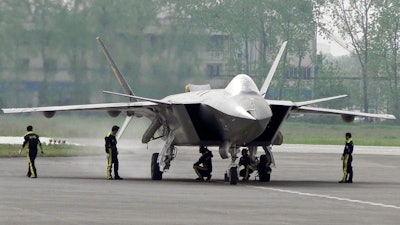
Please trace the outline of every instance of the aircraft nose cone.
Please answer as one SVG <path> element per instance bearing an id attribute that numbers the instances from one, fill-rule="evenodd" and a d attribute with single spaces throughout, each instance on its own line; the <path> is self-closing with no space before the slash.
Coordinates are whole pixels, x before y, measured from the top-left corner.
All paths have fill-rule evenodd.
<path id="1" fill-rule="evenodd" d="M 250 112 L 245 110 L 243 107 L 239 106 L 238 105 L 235 109 L 235 116 L 239 117 L 240 118 L 252 120 L 256 120 L 256 119 Z"/>

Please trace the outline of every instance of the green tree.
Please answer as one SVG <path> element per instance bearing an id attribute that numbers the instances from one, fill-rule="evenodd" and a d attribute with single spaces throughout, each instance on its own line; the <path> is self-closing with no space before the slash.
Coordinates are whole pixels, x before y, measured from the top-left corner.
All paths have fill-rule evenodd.
<path id="1" fill-rule="evenodd" d="M 288 45 L 286 53 L 283 60 L 284 68 L 287 68 L 288 60 L 288 56 L 289 52 L 292 56 L 296 57 L 297 73 L 295 77 L 296 81 L 295 89 L 296 88 L 295 96 L 291 96 L 298 99 L 300 98 L 301 83 L 304 79 L 301 75 L 303 61 L 308 54 L 312 59 L 313 54 L 311 45 L 315 35 L 315 24 L 313 16 L 313 6 L 311 2 L 307 0 L 297 1 L 283 0 L 285 1 L 274 1 L 274 9 L 276 10 L 277 20 L 275 26 L 280 27 L 279 36 L 288 41 Z M 284 86 L 287 81 L 283 79 L 285 76 L 281 76 L 278 83 L 279 94 L 278 98 L 283 98 L 282 93 Z M 282 71 L 287 73 L 287 70 Z"/>
<path id="2" fill-rule="evenodd" d="M 89 87 L 92 82 L 89 82 L 88 60 L 90 59 L 89 51 L 94 44 L 95 40 L 95 36 L 92 32 L 88 23 L 82 21 L 87 21 L 87 8 L 85 8 L 86 1 L 81 0 L 70 1 L 68 5 L 63 5 L 59 12 L 54 16 L 54 23 L 56 32 L 55 36 L 58 44 L 54 47 L 53 51 L 57 51 L 61 55 L 65 56 L 67 66 L 66 70 L 72 79 L 71 88 L 63 88 L 62 92 L 59 91 L 61 99 L 59 101 L 64 104 L 69 103 L 85 103 L 89 102 L 90 91 Z"/>
<path id="3" fill-rule="evenodd" d="M 33 56 L 33 52 L 29 45 L 31 41 L 29 33 L 26 28 L 32 26 L 28 19 L 31 8 L 29 0 L 14 1 L 12 0 L 4 0 L 0 2 L 0 35 L 1 39 L 0 46 L 0 64 L 2 73 L 4 89 L 4 104 L 19 106 L 21 103 L 26 104 L 26 102 L 22 101 L 24 96 L 28 94 L 22 85 L 23 75 L 26 70 L 29 69 L 29 56 Z"/>
<path id="4" fill-rule="evenodd" d="M 400 118 L 400 95 L 399 72 L 400 59 L 399 55 L 400 45 L 400 17 L 397 15 L 400 10 L 400 2 L 393 0 L 385 0 L 377 3 L 377 7 L 379 10 L 379 15 L 377 21 L 379 29 L 374 35 L 373 37 L 375 49 L 374 54 L 378 60 L 375 60 L 379 69 L 379 74 L 381 74 L 389 80 L 386 90 L 390 90 L 389 97 L 390 101 L 389 110 L 394 112 L 397 118 Z M 400 122 L 400 119 L 396 120 Z"/>
<path id="5" fill-rule="evenodd" d="M 329 60 L 321 55 L 319 55 L 318 58 L 320 62 L 317 63 L 317 74 L 314 79 L 314 98 L 321 98 L 331 96 L 335 96 L 345 94 L 351 94 L 345 86 L 343 76 L 341 79 L 337 79 L 338 75 L 343 74 L 343 72 L 340 68 L 338 61 Z M 329 101 L 320 105 L 322 106 L 327 107 L 338 108 L 342 108 L 350 106 L 346 104 L 345 101 Z"/>
<path id="6" fill-rule="evenodd" d="M 154 27 L 157 23 L 156 21 L 157 9 L 154 1 L 142 0 L 135 1 L 125 0 L 118 1 L 98 0 L 86 0 L 88 15 L 88 24 L 90 24 L 90 29 L 93 34 L 102 38 L 118 66 L 127 79 L 134 91 L 142 94 L 149 94 L 151 87 L 144 88 L 141 79 L 145 79 L 149 72 L 147 64 L 153 54 L 150 50 L 151 43 L 148 43 L 148 37 L 146 29 L 149 27 Z M 111 74 L 111 70 L 103 55 L 98 49 L 97 45 L 94 44 L 92 49 L 95 54 L 95 64 L 99 69 L 94 79 L 100 80 L 100 86 L 107 89 L 121 90 L 114 78 Z M 111 95 L 105 98 L 110 99 Z M 95 39 L 93 38 L 93 44 Z"/>
<path id="7" fill-rule="evenodd" d="M 50 91 L 52 87 L 51 80 L 52 82 L 56 71 L 57 60 L 53 50 L 57 45 L 57 40 L 56 36 L 57 28 L 54 22 L 55 16 L 61 11 L 62 7 L 61 2 L 50 0 L 30 0 L 30 17 L 32 18 L 33 28 L 30 32 L 32 40 L 31 44 L 34 48 L 36 53 L 40 58 L 42 62 L 42 67 L 43 81 L 41 82 L 41 86 L 39 90 L 39 104 L 43 104 L 43 105 L 55 103 L 58 99 L 54 98 Z"/>
<path id="8" fill-rule="evenodd" d="M 320 9 L 324 12 L 320 14 L 329 17 L 329 21 L 325 18 L 319 18 L 319 25 L 322 26 L 324 31 L 328 31 L 337 30 L 343 39 L 349 40 L 361 65 L 363 98 L 363 108 L 365 112 L 369 112 L 369 107 L 368 78 L 372 76 L 370 64 L 371 60 L 370 58 L 371 48 L 371 37 L 377 28 L 376 26 L 377 12 L 376 4 L 378 0 L 326 0 Z"/>

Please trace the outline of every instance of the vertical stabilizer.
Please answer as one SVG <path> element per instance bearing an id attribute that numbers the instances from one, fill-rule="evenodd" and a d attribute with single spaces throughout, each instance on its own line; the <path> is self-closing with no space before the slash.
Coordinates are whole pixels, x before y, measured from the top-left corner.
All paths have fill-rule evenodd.
<path id="1" fill-rule="evenodd" d="M 119 70 L 111 56 L 107 50 L 100 37 L 95 38 L 97 41 L 112 69 L 114 74 L 122 87 L 124 91 L 127 95 L 130 95 L 135 96 L 135 95 L 132 89 L 129 85 L 124 77 Z M 119 140 L 121 136 L 122 136 L 133 117 L 128 114 L 124 122 L 117 135 L 116 139 Z M 129 98 L 130 101 L 139 101 L 135 98 Z"/>
<path id="2" fill-rule="evenodd" d="M 282 45 L 274 61 L 266 78 L 260 90 L 260 94 L 265 97 L 266 93 L 274 75 L 280 60 L 283 53 L 286 47 L 287 43 L 287 41 L 284 41 Z"/>
<path id="3" fill-rule="evenodd" d="M 100 37 L 97 37 L 96 39 L 101 48 L 115 75 L 126 94 L 131 95 L 135 95 L 133 92 L 133 91 L 125 79 L 116 65 L 114 61 L 109 53 L 105 47 Z M 132 101 L 138 101 L 135 99 L 129 99 Z"/>

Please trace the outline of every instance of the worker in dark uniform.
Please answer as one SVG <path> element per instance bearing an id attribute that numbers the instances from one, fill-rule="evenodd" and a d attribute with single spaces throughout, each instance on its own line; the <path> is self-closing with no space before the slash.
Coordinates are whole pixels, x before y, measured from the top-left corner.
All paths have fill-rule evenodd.
<path id="1" fill-rule="evenodd" d="M 37 173 L 35 165 L 35 161 L 37 154 L 38 150 L 37 146 L 39 145 L 42 154 L 44 153 L 43 150 L 40 140 L 38 135 L 33 132 L 33 128 L 30 124 L 28 127 L 27 125 L 27 132 L 24 136 L 24 141 L 20 150 L 19 149 L 19 153 L 20 155 L 22 151 L 27 144 L 28 144 L 27 158 L 28 160 L 28 171 L 26 176 L 29 177 L 33 178 L 37 178 Z"/>
<path id="2" fill-rule="evenodd" d="M 119 127 L 115 125 L 114 125 L 111 130 L 107 135 L 105 138 L 105 150 L 107 154 L 107 179 L 111 180 L 112 178 L 112 167 L 114 163 L 114 179 L 118 180 L 122 180 L 118 173 L 119 166 L 118 157 L 117 142 L 116 135 L 119 129 Z"/>
<path id="3" fill-rule="evenodd" d="M 204 180 L 204 177 L 206 177 L 206 181 L 208 181 L 211 179 L 212 167 L 212 159 L 213 155 L 211 151 L 206 148 L 208 147 L 201 146 L 199 150 L 199 151 L 202 155 L 196 163 L 194 163 L 193 167 L 195 171 L 198 176 L 199 177 L 195 179 L 198 180 Z"/>
<path id="4" fill-rule="evenodd" d="M 343 153 L 341 158 L 343 162 L 343 176 L 342 180 L 339 181 L 339 183 L 352 183 L 353 181 L 353 173 L 352 162 L 353 158 L 352 155 L 354 146 L 353 144 L 352 137 L 351 133 L 346 133 L 345 136 L 346 141 Z"/>
<path id="5" fill-rule="evenodd" d="M 241 171 L 240 169 L 239 175 L 244 178 L 241 180 L 249 180 L 250 175 L 254 170 L 252 166 L 251 159 L 249 155 L 248 154 L 248 149 L 244 148 L 243 150 L 242 148 L 242 156 L 239 160 L 239 166 L 244 166 L 244 167 Z"/>

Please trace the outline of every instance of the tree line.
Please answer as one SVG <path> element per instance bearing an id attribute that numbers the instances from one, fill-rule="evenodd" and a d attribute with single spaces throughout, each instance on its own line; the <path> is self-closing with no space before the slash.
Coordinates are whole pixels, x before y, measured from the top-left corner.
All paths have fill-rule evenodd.
<path id="1" fill-rule="evenodd" d="M 102 0 L 0 0 L 0 59 L 1 83 L 0 104 L 11 106 L 25 106 L 36 97 L 36 105 L 67 103 L 77 104 L 110 99 L 115 97 L 100 94 L 99 90 L 119 90 L 118 84 L 111 75 L 111 71 L 95 42 L 97 36 L 102 37 L 118 65 L 138 95 L 158 98 L 181 91 L 186 83 L 193 82 L 205 83 L 209 79 L 200 68 L 200 52 L 205 45 L 216 49 L 215 40 L 210 40 L 210 33 L 228 34 L 225 41 L 230 44 L 222 50 L 229 58 L 224 70 L 227 75 L 246 73 L 252 75 L 261 84 L 282 41 L 287 40 L 289 44 L 276 76 L 273 88 L 280 99 L 302 100 L 301 90 L 308 88 L 310 82 L 297 75 L 289 83 L 284 75 L 293 64 L 297 66 L 299 72 L 306 56 L 311 56 L 315 70 L 311 97 L 323 97 L 339 94 L 349 94 L 352 99 L 344 103 L 329 103 L 339 107 L 358 107 L 364 111 L 390 112 L 400 117 L 398 73 L 399 31 L 399 18 L 396 13 L 400 10 L 400 2 L 393 0 L 248 0 L 185 0 L 120 0 L 116 1 Z M 340 62 L 315 54 L 313 43 L 317 30 L 327 36 L 337 32 L 354 50 L 352 58 Z M 23 80 L 40 80 L 37 96 L 32 96 Z M 254 42 L 260 59 L 249 60 Z M 68 80 L 71 86 L 56 86 L 54 80 Z M 35 71 L 39 78 L 33 79 L 28 71 Z M 33 59 L 41 64 L 36 68 L 31 67 Z M 358 80 L 342 79 L 347 76 L 360 78 Z M 295 91 L 285 92 L 288 88 Z"/>

